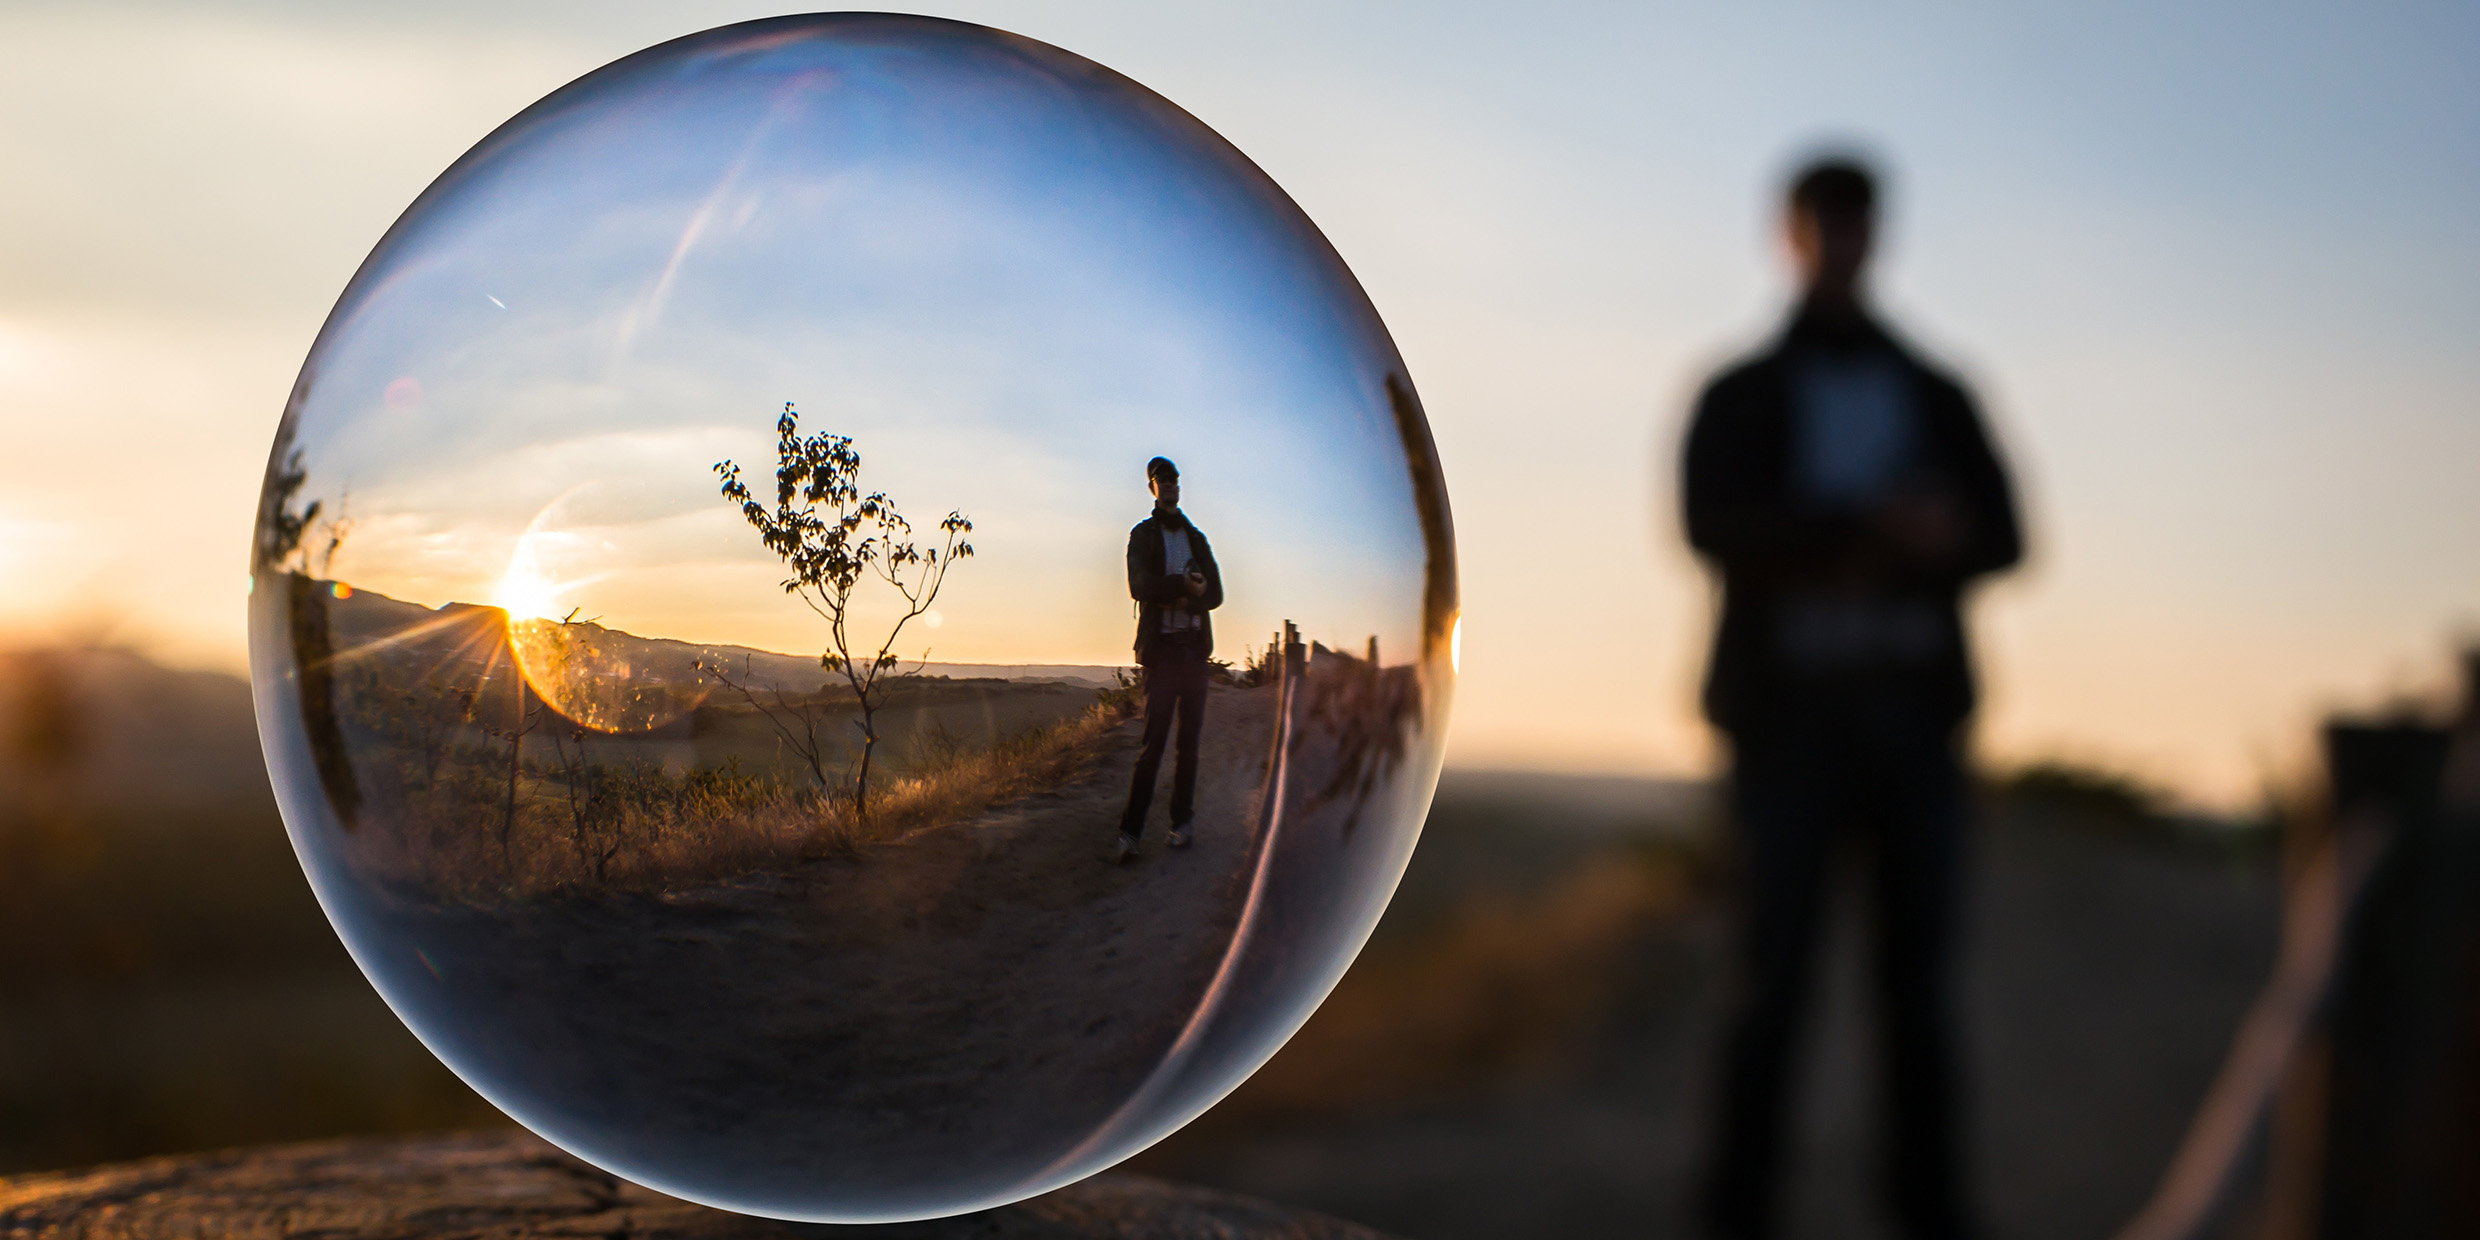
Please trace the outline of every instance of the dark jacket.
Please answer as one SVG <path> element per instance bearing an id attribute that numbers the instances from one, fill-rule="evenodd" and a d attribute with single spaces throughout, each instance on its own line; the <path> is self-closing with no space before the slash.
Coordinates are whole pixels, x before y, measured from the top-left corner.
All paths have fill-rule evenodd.
<path id="1" fill-rule="evenodd" d="M 1139 665 L 1150 665 L 1154 645 L 1161 636 L 1161 611 L 1166 604 L 1185 599 L 1187 609 L 1200 615 L 1199 639 L 1203 655 L 1211 655 L 1213 645 L 1210 611 L 1221 604 L 1224 594 L 1218 566 L 1206 537 L 1182 515 L 1173 518 L 1186 525 L 1191 555 L 1191 567 L 1202 569 L 1207 581 L 1205 592 L 1197 598 L 1186 598 L 1184 579 L 1167 575 L 1163 535 L 1165 517 L 1156 513 L 1132 528 L 1126 557 L 1130 594 L 1138 604 L 1138 620 L 1134 652 Z"/>
<path id="2" fill-rule="evenodd" d="M 2010 485 L 1968 392 L 1869 320 L 1838 327 L 1801 314 L 1766 351 L 1725 371 L 1711 382 L 1697 402 L 1685 449 L 1683 499 L 1688 540 L 1721 576 L 1723 603 L 1704 692 L 1705 714 L 1728 732 L 1750 726 L 1799 685 L 1780 648 L 1785 598 L 1849 579 L 1854 562 L 1872 564 L 1873 588 L 1882 596 L 1925 605 L 1944 627 L 1942 650 L 1901 674 L 1902 685 L 1953 724 L 1968 715 L 1976 697 L 1958 608 L 1963 588 L 1973 579 L 2009 566 L 2021 556 L 2021 535 Z M 1794 485 L 1793 371 L 1803 358 L 1817 354 L 1855 356 L 1865 350 L 1889 355 L 1909 386 L 1916 419 L 1913 476 L 1946 497 L 1960 516 L 1960 545 L 1933 561 L 1896 548 L 1868 515 L 1807 502 Z"/>

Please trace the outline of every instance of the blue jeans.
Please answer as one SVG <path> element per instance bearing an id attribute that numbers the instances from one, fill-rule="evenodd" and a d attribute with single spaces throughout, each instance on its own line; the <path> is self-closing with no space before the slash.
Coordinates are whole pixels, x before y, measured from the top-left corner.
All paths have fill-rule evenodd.
<path id="1" fill-rule="evenodd" d="M 1178 725 L 1170 814 L 1175 826 L 1183 826 L 1191 819 L 1198 771 L 1198 751 L 1207 696 L 1209 664 L 1201 643 L 1165 641 L 1158 646 L 1144 668 L 1146 711 L 1144 736 L 1120 830 L 1127 837 L 1140 836 L 1176 712 Z"/>

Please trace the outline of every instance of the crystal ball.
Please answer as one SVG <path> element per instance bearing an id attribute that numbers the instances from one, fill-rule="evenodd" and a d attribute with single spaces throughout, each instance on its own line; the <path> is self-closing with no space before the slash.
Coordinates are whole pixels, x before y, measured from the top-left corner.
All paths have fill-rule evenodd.
<path id="1" fill-rule="evenodd" d="M 1450 516 L 1431 435 L 1401 359 L 1358 283 L 1306 216 L 1263 172 L 1201 122 L 1126 77 L 1043 43 L 964 23 L 879 15 L 810 15 L 726 26 L 628 56 L 550 95 L 485 138 L 418 197 L 354 275 L 308 354 L 270 453 L 254 548 L 249 633 L 259 726 L 288 830 L 324 909 L 370 981 L 433 1052 L 512 1118 L 602 1168 L 673 1195 L 741 1212 L 830 1223 L 915 1219 L 991 1207 L 1086 1177 L 1175 1130 L 1236 1086 L 1302 1024 L 1366 940 L 1414 848 L 1441 762 L 1458 612 Z"/>

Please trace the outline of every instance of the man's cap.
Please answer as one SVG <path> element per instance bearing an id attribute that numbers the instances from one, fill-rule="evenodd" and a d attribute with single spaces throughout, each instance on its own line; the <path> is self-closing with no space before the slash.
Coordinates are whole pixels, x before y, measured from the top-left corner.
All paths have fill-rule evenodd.
<path id="1" fill-rule="evenodd" d="M 1155 483 L 1165 479 L 1178 480 L 1179 472 L 1175 464 L 1166 457 L 1157 456 L 1151 459 L 1146 465 L 1146 473 L 1149 483 Z"/>

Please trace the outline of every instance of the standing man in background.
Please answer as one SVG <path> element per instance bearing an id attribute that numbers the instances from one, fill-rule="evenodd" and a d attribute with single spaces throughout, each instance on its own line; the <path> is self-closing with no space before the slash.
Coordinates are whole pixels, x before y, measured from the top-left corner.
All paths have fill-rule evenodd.
<path id="1" fill-rule="evenodd" d="M 1808 166 L 1789 187 L 1784 222 L 1804 292 L 1787 326 L 1766 351 L 1719 374 L 1701 394 L 1687 436 L 1683 493 L 1688 540 L 1720 577 L 1724 599 L 1703 698 L 1707 716 L 1731 741 L 1741 906 L 1738 988 L 1699 1215 L 1710 1235 L 1736 1240 L 1773 1234 L 1790 1099 L 1787 1085 L 1811 988 L 1833 858 L 1847 840 L 1867 857 L 1885 1081 L 1884 1198 L 1903 1234 L 1921 1240 L 1971 1236 L 1976 1229 L 1960 1163 L 1960 1106 L 1951 974 L 1966 828 L 1959 734 L 1975 700 L 1959 606 L 1967 584 L 2018 561 L 2021 539 L 2010 486 L 1968 391 L 1917 356 L 1875 318 L 1862 282 L 1876 229 L 1876 181 L 1857 161 L 1830 158 Z"/>
<path id="2" fill-rule="evenodd" d="M 1132 529 L 1126 555 L 1129 590 L 1139 607 L 1134 655 L 1144 674 L 1147 707 L 1144 736 L 1119 834 L 1117 857 L 1123 863 L 1135 856 L 1176 710 L 1178 725 L 1168 844 L 1175 849 L 1188 845 L 1212 646 L 1211 611 L 1223 602 L 1223 586 L 1209 543 L 1180 510 L 1179 473 L 1171 460 L 1155 456 L 1145 469 L 1154 499 L 1153 514 Z"/>

